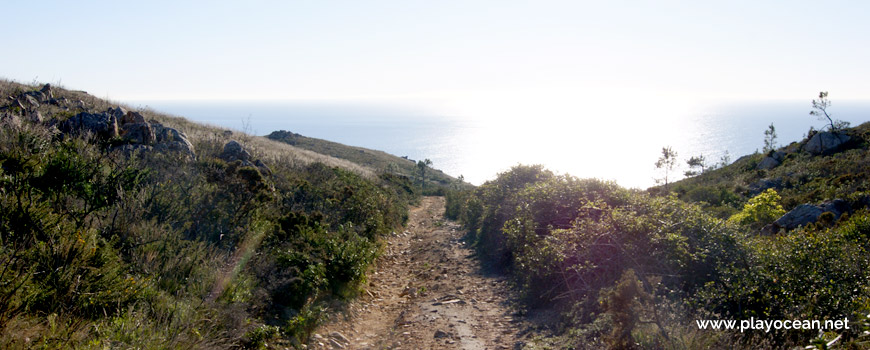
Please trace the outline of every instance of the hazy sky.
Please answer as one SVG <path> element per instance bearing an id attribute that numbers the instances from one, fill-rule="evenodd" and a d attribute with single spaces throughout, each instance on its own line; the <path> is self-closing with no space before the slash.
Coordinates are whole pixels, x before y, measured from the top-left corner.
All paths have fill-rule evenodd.
<path id="1" fill-rule="evenodd" d="M 115 100 L 174 99 L 304 99 L 393 101 L 414 104 L 442 113 L 492 115 L 529 112 L 579 113 L 595 106 L 621 104 L 644 108 L 665 108 L 714 99 L 811 99 L 821 90 L 830 90 L 832 99 L 866 99 L 870 94 L 870 4 L 866 1 L 427 1 L 172 1 L 131 2 L 123 1 L 15 1 L 4 3 L 0 32 L 4 33 L 4 52 L 0 57 L 0 77 L 26 82 L 53 82 Z"/>

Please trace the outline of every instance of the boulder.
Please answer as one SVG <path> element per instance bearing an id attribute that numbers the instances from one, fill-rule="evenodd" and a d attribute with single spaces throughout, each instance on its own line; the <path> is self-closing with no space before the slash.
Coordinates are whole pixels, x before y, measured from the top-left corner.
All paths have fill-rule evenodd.
<path id="1" fill-rule="evenodd" d="M 124 139 L 130 142 L 144 144 L 154 144 L 157 140 L 155 133 L 151 126 L 140 113 L 132 111 L 127 111 L 120 107 L 110 108 L 108 112 L 117 118 L 121 127 L 120 134 Z"/>
<path id="2" fill-rule="evenodd" d="M 781 161 L 778 160 L 773 157 L 769 156 L 765 157 L 760 161 L 756 167 L 756 169 L 765 170 L 771 169 L 781 164 Z"/>
<path id="3" fill-rule="evenodd" d="M 778 150 L 780 151 L 771 152 L 760 161 L 756 167 L 756 169 L 765 170 L 771 169 L 775 167 L 780 165 L 785 159 L 786 155 L 788 154 L 787 150 Z"/>
<path id="4" fill-rule="evenodd" d="M 774 224 L 779 227 L 789 230 L 817 221 L 818 217 L 825 211 L 821 207 L 810 204 L 801 204 L 796 207 L 775 221 Z"/>
<path id="5" fill-rule="evenodd" d="M 59 128 L 62 132 L 75 134 L 83 132 L 89 132 L 94 134 L 103 139 L 108 139 L 119 136 L 118 130 L 117 121 L 113 116 L 106 113 L 98 113 L 94 114 L 85 112 L 82 112 L 60 123 Z"/>
<path id="6" fill-rule="evenodd" d="M 20 105 L 21 105 L 26 109 L 34 109 L 39 107 L 40 105 L 39 100 L 33 96 L 25 94 L 19 97 Z"/>
<path id="7" fill-rule="evenodd" d="M 840 150 L 841 147 L 851 139 L 848 135 L 836 132 L 818 132 L 804 145 L 803 149 L 808 152 L 815 155 L 825 155 L 834 153 Z"/>
<path id="8" fill-rule="evenodd" d="M 127 111 L 123 108 L 119 106 L 118 107 L 110 108 L 106 111 L 106 113 L 111 115 L 117 119 L 119 123 L 124 123 L 120 120 L 127 114 Z"/>
<path id="9" fill-rule="evenodd" d="M 231 140 L 225 144 L 222 152 L 218 157 L 224 160 L 230 162 L 238 160 L 244 163 L 250 163 L 251 158 L 251 154 L 246 150 L 245 150 L 241 144 L 234 140 Z"/>
<path id="10" fill-rule="evenodd" d="M 156 137 L 151 127 L 151 125 L 145 122 L 139 123 L 126 123 L 121 126 L 119 133 L 127 142 L 150 145 L 156 143 Z"/>
<path id="11" fill-rule="evenodd" d="M 851 210 L 851 206 L 844 200 L 839 199 L 835 199 L 835 200 L 828 202 L 823 203 L 819 206 L 826 212 L 830 212 L 835 215 L 835 219 L 839 219 L 841 215 Z"/>
<path id="12" fill-rule="evenodd" d="M 39 92 L 43 93 L 46 99 L 50 100 L 54 99 L 53 93 L 51 85 L 47 83 L 48 84 L 45 84 Z"/>
<path id="13" fill-rule="evenodd" d="M 271 169 L 259 159 L 255 159 L 241 144 L 234 140 L 231 140 L 225 144 L 223 151 L 218 157 L 228 162 L 234 162 L 238 161 L 241 166 L 254 167 L 259 171 L 261 175 L 268 176 L 272 174 Z"/>
<path id="14" fill-rule="evenodd" d="M 839 219 L 841 215 L 847 212 L 851 209 L 849 204 L 845 201 L 840 199 L 835 200 L 823 203 L 819 205 L 805 204 L 799 205 L 778 219 L 774 222 L 775 228 L 783 228 L 790 230 L 811 223 L 816 222 L 823 213 L 830 212 L 834 215 L 834 220 Z"/>
<path id="15" fill-rule="evenodd" d="M 120 122 L 123 126 L 123 124 L 132 123 L 136 124 L 139 123 L 147 123 L 144 117 L 141 113 L 133 111 L 130 111 L 130 112 L 123 113 L 125 114 L 120 118 Z"/>
<path id="16" fill-rule="evenodd" d="M 158 123 L 151 123 L 156 140 L 155 149 L 162 151 L 169 151 L 178 152 L 187 155 L 189 159 L 196 159 L 195 149 L 189 141 L 184 133 L 172 128 L 164 126 Z"/>

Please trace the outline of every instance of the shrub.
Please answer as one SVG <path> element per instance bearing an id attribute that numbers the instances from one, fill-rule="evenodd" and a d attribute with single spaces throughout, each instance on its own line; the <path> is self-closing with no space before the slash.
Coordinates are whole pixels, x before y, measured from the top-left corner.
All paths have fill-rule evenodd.
<path id="1" fill-rule="evenodd" d="M 195 140 L 199 153 L 196 161 L 184 160 L 170 153 L 143 151 L 130 156 L 112 150 L 114 139 L 104 143 L 88 135 L 59 135 L 38 124 L 8 125 L 0 120 L 0 256 L 0 348 L 38 347 L 107 348 L 202 348 L 257 347 L 276 336 L 303 340 L 322 317 L 323 303 L 352 296 L 365 278 L 365 271 L 377 255 L 380 236 L 398 228 L 408 219 L 408 205 L 419 197 L 407 177 L 394 175 L 368 176 L 318 163 L 296 162 L 286 156 L 269 164 L 273 174 L 264 177 L 260 169 L 215 158 L 222 143 L 216 138 Z"/>
<path id="2" fill-rule="evenodd" d="M 772 222 L 785 214 L 785 211 L 779 203 L 781 198 L 777 192 L 773 189 L 768 189 L 763 192 L 750 199 L 744 206 L 741 211 L 731 216 L 728 221 L 734 223 L 748 226 L 757 229 L 764 225 Z"/>

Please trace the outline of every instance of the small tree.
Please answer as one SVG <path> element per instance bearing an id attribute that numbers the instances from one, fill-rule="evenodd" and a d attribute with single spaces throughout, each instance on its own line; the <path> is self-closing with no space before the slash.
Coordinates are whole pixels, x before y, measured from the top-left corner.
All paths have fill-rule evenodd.
<path id="1" fill-rule="evenodd" d="M 462 175 L 460 174 L 454 186 L 457 190 L 461 188 L 461 187 L 465 182 L 465 180 L 464 175 Z"/>
<path id="2" fill-rule="evenodd" d="M 768 129 L 764 133 L 765 137 L 764 138 L 764 146 L 763 153 L 767 153 L 776 149 L 776 142 L 777 136 L 775 128 L 771 122 Z"/>
<path id="3" fill-rule="evenodd" d="M 701 155 L 697 156 L 690 157 L 686 162 L 690 169 L 685 172 L 684 175 L 690 177 L 702 174 L 706 171 L 707 166 L 705 157 L 702 153 Z"/>
<path id="4" fill-rule="evenodd" d="M 812 109 L 809 114 L 817 117 L 821 120 L 827 119 L 830 125 L 831 130 L 835 129 L 834 128 L 834 124 L 832 119 L 828 113 L 827 109 L 831 104 L 827 97 L 828 97 L 828 92 L 824 91 L 819 93 L 819 100 L 813 99 L 812 102 Z"/>
<path id="5" fill-rule="evenodd" d="M 667 192 L 670 174 L 676 166 L 677 162 L 677 153 L 670 146 L 662 147 L 662 154 L 655 164 L 656 168 L 662 171 L 663 177 L 655 180 L 658 183 L 663 183 Z"/>
<path id="6" fill-rule="evenodd" d="M 829 113 L 827 112 L 827 108 L 831 106 L 831 103 L 828 99 L 828 92 L 824 91 L 819 93 L 819 98 L 812 100 L 812 106 L 813 110 L 810 111 L 809 115 L 817 116 L 819 120 L 827 120 L 829 124 L 830 130 L 835 132 L 841 129 L 846 128 L 850 125 L 850 123 L 842 120 L 833 120 Z"/>
<path id="7" fill-rule="evenodd" d="M 432 161 L 430 159 L 426 158 L 425 160 L 418 161 L 417 166 L 420 172 L 420 178 L 421 186 L 422 188 L 425 182 L 425 176 L 427 168 L 432 165 Z"/>

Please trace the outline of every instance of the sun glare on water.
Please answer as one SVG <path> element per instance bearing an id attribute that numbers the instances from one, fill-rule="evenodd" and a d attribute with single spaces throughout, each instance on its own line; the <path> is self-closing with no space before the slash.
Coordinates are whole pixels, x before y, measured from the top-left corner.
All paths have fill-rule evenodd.
<path id="1" fill-rule="evenodd" d="M 668 106 L 660 100 L 642 98 L 621 100 L 614 98 L 601 98 L 594 104 L 576 102 L 563 96 L 547 96 L 536 100 L 519 100 L 501 99 L 504 103 L 495 108 L 479 103 L 467 108 L 471 127 L 465 129 L 463 134 L 454 136 L 458 142 L 465 144 L 464 151 L 472 153 L 474 157 L 463 157 L 468 164 L 457 164 L 467 179 L 475 183 L 481 183 L 516 164 L 541 164 L 554 171 L 581 177 L 594 177 L 606 180 L 614 180 L 626 187 L 646 187 L 652 185 L 655 175 L 653 163 L 664 146 L 671 145 L 686 149 L 686 135 L 696 134 L 698 125 L 689 121 L 691 106 Z"/>

